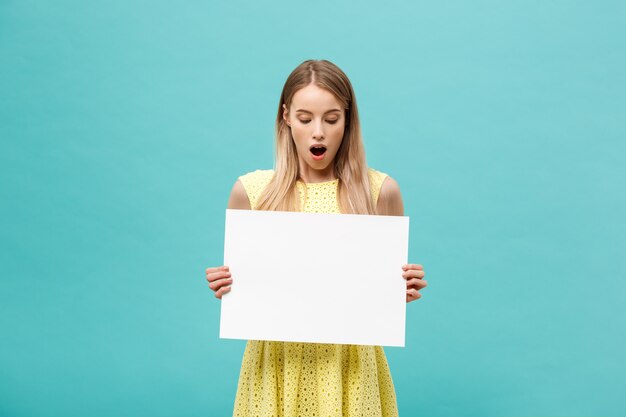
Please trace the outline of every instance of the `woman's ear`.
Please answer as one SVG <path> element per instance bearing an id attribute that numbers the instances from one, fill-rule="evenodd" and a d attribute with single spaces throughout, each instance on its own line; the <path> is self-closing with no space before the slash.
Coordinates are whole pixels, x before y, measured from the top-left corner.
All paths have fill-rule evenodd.
<path id="1" fill-rule="evenodd" d="M 282 104 L 283 110 L 283 118 L 288 126 L 290 126 L 287 115 L 288 115 L 288 111 L 285 104 L 284 103 Z"/>

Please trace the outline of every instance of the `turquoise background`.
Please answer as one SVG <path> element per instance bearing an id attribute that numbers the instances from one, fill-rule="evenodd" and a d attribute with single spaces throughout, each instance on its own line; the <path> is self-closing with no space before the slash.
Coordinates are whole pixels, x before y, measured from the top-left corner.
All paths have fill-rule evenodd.
<path id="1" fill-rule="evenodd" d="M 407 215 L 411 218 L 410 261 L 424 264 L 429 284 L 421 300 L 408 305 L 406 348 L 386 348 L 402 416 L 625 416 L 626 270 L 625 121 L 626 7 L 619 1 L 498 1 L 274 2 L 54 1 L 0 1 L 0 169 L 1 177 L 0 329 L 0 416 L 230 416 L 245 341 L 218 339 L 220 305 L 205 282 L 204 268 L 222 264 L 224 212 L 231 187 L 240 174 L 273 165 L 273 123 L 282 85 L 291 70 L 307 58 L 328 59 L 340 66 L 353 81 L 359 104 L 369 165 L 393 176 L 401 186 Z"/>

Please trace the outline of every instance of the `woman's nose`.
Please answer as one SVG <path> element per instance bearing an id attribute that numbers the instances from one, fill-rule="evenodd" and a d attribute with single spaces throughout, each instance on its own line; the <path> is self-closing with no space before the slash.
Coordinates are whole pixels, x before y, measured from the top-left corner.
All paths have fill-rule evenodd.
<path id="1" fill-rule="evenodd" d="M 317 122 L 315 125 L 315 127 L 313 133 L 313 138 L 318 139 L 320 139 L 324 137 L 323 127 L 322 122 Z"/>

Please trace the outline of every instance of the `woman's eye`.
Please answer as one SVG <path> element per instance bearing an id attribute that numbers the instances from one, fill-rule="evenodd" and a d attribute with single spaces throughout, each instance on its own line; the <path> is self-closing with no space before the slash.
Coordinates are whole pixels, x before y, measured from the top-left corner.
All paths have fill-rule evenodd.
<path id="1" fill-rule="evenodd" d="M 338 119 L 334 119 L 336 120 L 326 120 L 328 123 L 333 124 L 337 123 Z M 300 121 L 302 124 L 306 124 L 310 122 L 312 120 L 304 120 L 300 119 Z"/>

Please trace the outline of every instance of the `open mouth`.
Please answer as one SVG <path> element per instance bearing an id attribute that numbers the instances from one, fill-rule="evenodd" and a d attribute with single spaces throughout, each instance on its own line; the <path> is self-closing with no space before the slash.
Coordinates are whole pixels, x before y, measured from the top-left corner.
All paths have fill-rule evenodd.
<path id="1" fill-rule="evenodd" d="M 311 147 L 310 150 L 315 156 L 319 156 L 323 155 L 326 151 L 326 147 L 322 145 L 315 145 Z"/>

